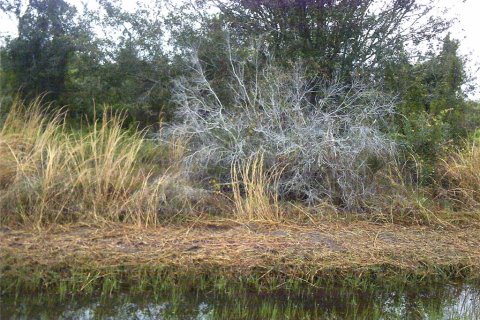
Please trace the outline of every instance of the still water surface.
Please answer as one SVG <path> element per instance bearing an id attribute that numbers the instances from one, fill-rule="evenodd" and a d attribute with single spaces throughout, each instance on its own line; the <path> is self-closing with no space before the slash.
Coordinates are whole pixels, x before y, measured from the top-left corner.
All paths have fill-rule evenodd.
<path id="1" fill-rule="evenodd" d="M 61 302 L 50 296 L 23 295 L 18 297 L 4 296 L 1 301 L 1 319 L 77 319 L 81 320 L 94 319 L 475 319 L 480 319 L 480 289 L 470 286 L 437 285 L 428 287 L 397 290 L 384 290 L 354 291 L 343 289 L 316 290 L 312 292 L 261 294 L 249 292 L 235 293 L 189 292 L 164 294 L 157 296 L 145 294 L 118 294 L 106 297 L 85 297 L 65 298 Z"/>

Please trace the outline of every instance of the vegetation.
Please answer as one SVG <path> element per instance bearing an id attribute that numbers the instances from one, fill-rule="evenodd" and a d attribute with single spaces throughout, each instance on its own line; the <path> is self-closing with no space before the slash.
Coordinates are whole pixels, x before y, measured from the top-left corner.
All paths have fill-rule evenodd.
<path id="1" fill-rule="evenodd" d="M 422 226 L 403 227 L 398 225 L 322 219 L 308 223 L 272 223 L 218 219 L 198 220 L 185 226 L 177 224 L 145 228 L 123 224 L 110 224 L 100 228 L 86 224 L 51 226 L 47 232 L 10 229 L 0 235 L 0 256 L 2 275 L 1 291 L 6 292 L 19 292 L 42 290 L 55 293 L 72 294 L 102 292 L 106 295 L 129 288 L 135 291 L 160 291 L 181 284 L 189 289 L 216 289 L 225 292 L 239 284 L 246 290 L 266 292 L 284 289 L 294 291 L 302 287 L 312 291 L 331 284 L 359 289 L 390 285 L 394 286 L 453 281 L 479 282 L 478 228 L 444 228 L 440 231 Z"/>
<path id="2" fill-rule="evenodd" d="M 288 75 L 272 67 L 265 67 L 262 72 L 254 73 L 252 83 L 245 79 L 243 64 L 230 61 L 232 79 L 230 96 L 237 102 L 232 108 L 222 102 L 207 79 L 201 66 L 197 63 L 196 76 L 189 82 L 177 84 L 178 115 L 183 121 L 170 129 L 176 135 L 183 135 L 195 152 L 187 156 L 186 161 L 190 166 L 199 167 L 223 183 L 227 183 L 229 179 L 227 172 L 230 164 L 263 153 L 262 159 L 267 169 L 281 168 L 276 192 L 285 197 L 302 199 L 311 203 L 327 198 L 336 204 L 350 209 L 361 207 L 361 201 L 374 192 L 375 184 L 372 178 L 379 169 L 389 163 L 394 156 L 395 144 L 381 128 L 386 128 L 393 119 L 394 105 L 389 97 L 356 83 L 346 87 L 336 83 L 322 84 L 309 80 L 300 65 Z M 315 100 L 311 102 L 311 94 L 316 94 Z"/>
<path id="3" fill-rule="evenodd" d="M 278 123 L 269 123 L 280 118 L 287 120 L 292 113 L 272 114 L 271 119 L 246 111 L 247 115 L 258 118 L 255 126 L 245 126 L 249 123 L 240 113 L 223 118 L 218 114 L 210 119 L 220 121 L 209 124 L 205 119 L 193 119 L 166 129 L 168 139 L 147 138 L 147 131 L 123 129 L 123 116 L 105 111 L 102 118 L 79 129 L 71 129 L 63 112 L 44 113 L 39 99 L 26 106 L 16 99 L 4 121 L 0 133 L 0 178 L 2 225 L 18 224 L 40 228 L 53 223 L 85 222 L 89 223 L 122 222 L 149 226 L 167 222 L 174 216 L 193 217 L 205 213 L 250 220 L 283 221 L 289 217 L 301 220 L 316 212 L 319 204 L 330 204 L 332 212 L 342 211 L 346 214 L 367 213 L 367 218 L 376 219 L 378 212 L 390 212 L 394 221 L 448 223 L 452 220 L 465 223 L 466 213 L 474 224 L 480 221 L 479 200 L 480 180 L 478 176 L 478 143 L 452 153 L 438 164 L 439 180 L 426 187 L 406 181 L 394 151 L 385 151 L 392 160 L 383 163 L 375 158 L 384 152 L 375 144 L 393 144 L 356 120 L 343 121 L 341 117 L 319 113 L 316 120 L 292 118 L 292 124 L 311 124 L 313 128 L 291 127 L 289 132 Z M 375 109 L 360 109 L 368 115 L 381 110 L 385 105 L 376 101 Z M 329 126 L 346 127 L 351 122 L 354 133 L 344 133 Z M 418 207 L 418 196 L 429 197 L 429 201 Z M 238 140 L 228 141 L 233 127 Z M 309 137 L 309 131 L 317 136 L 326 135 L 322 140 Z M 410 217 L 401 216 L 404 210 L 410 210 Z M 278 146 L 280 142 L 291 143 L 291 147 Z M 403 202 L 393 201 L 394 197 L 404 197 Z M 322 117 L 327 118 L 326 127 L 322 128 Z M 318 141 L 317 150 L 308 141 Z M 223 149 L 218 143 L 231 143 Z M 346 134 L 335 139 L 335 132 Z M 355 152 L 351 159 L 347 157 L 349 151 Z M 424 217 L 428 211 L 435 219 Z M 310 185 L 322 189 L 307 189 Z M 351 102 L 343 102 L 344 109 Z M 304 197 L 310 192 L 312 198 Z"/>
<path id="4" fill-rule="evenodd" d="M 161 168 L 153 168 L 147 163 L 142 164 L 140 151 L 147 145 L 143 132 L 130 133 L 122 129 L 122 117 L 117 115 L 109 117 L 106 112 L 101 121 L 96 121 L 83 132 L 71 132 L 66 127 L 63 113 L 55 113 L 49 117 L 42 113 L 40 104 L 38 99 L 27 108 L 17 101 L 12 105 L 3 125 L 0 135 L 0 148 L 2 152 L 0 167 L 2 223 L 17 222 L 38 227 L 46 224 L 80 221 L 122 221 L 140 224 L 155 224 L 159 218 L 158 213 L 170 178 L 166 173 L 153 176 Z"/>
<path id="5" fill-rule="evenodd" d="M 159 0 L 126 12 L 117 1 L 100 0 L 98 10 L 78 9 L 63 0 L 0 1 L 0 9 L 18 19 L 18 36 L 3 39 L 1 54 L 0 173 L 1 271 L 6 278 L 4 290 L 39 287 L 78 292 L 99 286 L 113 290 L 120 283 L 136 281 L 154 286 L 168 277 L 173 281 L 192 274 L 200 279 L 225 278 L 256 282 L 260 287 L 275 288 L 295 281 L 314 286 L 328 278 L 367 279 L 398 276 L 416 280 L 430 277 L 443 279 L 474 278 L 479 266 L 480 188 L 479 103 L 468 99 L 471 82 L 458 48 L 460 43 L 448 36 L 449 23 L 433 15 L 432 2 L 386 0 L 383 7 L 375 1 L 237 1 L 209 0 L 180 5 L 174 11 Z M 153 247 L 164 251 L 139 251 L 145 241 L 137 237 L 132 248 L 128 234 L 148 236 L 148 232 L 157 232 Z M 327 237 L 321 232 L 342 229 L 348 233 L 333 233 L 338 239 Z M 95 234 L 105 242 L 90 241 L 84 230 Z M 170 244 L 196 235 L 178 248 Z M 145 269 L 145 278 L 134 278 Z M 43 250 L 31 241 L 44 243 Z M 65 251 L 57 250 L 68 240 Z M 340 242 L 351 246 L 345 251 Z"/>

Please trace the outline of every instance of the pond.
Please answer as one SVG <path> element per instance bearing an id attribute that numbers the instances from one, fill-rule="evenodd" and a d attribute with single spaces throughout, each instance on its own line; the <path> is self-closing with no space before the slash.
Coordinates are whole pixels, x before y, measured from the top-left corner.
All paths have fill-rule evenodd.
<path id="1" fill-rule="evenodd" d="M 335 288 L 310 290 L 295 293 L 281 292 L 266 294 L 245 291 L 236 293 L 228 292 L 221 293 L 204 291 L 188 292 L 175 291 L 158 295 L 121 293 L 110 296 L 76 296 L 58 300 L 58 296 L 36 295 L 3 296 L 1 302 L 1 319 L 167 319 L 480 319 L 480 288 L 467 285 L 430 285 L 432 286 L 397 290 L 372 289 L 363 291 Z"/>

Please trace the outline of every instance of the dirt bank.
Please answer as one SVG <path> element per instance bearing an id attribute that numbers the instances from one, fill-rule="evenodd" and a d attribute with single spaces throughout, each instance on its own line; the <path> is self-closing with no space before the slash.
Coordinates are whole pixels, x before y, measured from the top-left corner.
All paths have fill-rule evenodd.
<path id="1" fill-rule="evenodd" d="M 115 268 L 126 270 L 159 266 L 180 272 L 192 271 L 204 273 L 221 271 L 234 276 L 247 276 L 254 275 L 261 277 L 273 274 L 295 277 L 311 283 L 323 275 L 333 274 L 373 272 L 388 274 L 403 273 L 422 277 L 435 275 L 449 270 L 451 277 L 458 275 L 478 276 L 480 268 L 480 230 L 476 228 L 442 230 L 419 226 L 403 226 L 362 222 L 325 222 L 315 226 L 309 226 L 251 223 L 244 224 L 227 221 L 211 221 L 181 226 L 166 226 L 151 228 L 143 228 L 120 225 L 112 225 L 100 228 L 84 226 L 57 227 L 44 232 L 3 228 L 0 232 L 0 259 L 4 276 L 10 279 L 21 276 L 19 269 L 38 274 L 61 270 L 61 274 L 68 275 L 69 271 L 81 267 L 91 270 L 111 270 Z"/>

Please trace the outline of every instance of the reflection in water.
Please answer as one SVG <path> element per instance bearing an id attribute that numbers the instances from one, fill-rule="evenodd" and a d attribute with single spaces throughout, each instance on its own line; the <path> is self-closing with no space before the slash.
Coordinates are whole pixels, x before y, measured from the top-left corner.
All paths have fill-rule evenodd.
<path id="1" fill-rule="evenodd" d="M 433 286 L 425 288 L 420 288 L 398 291 L 387 291 L 377 290 L 361 292 L 339 289 L 318 290 L 314 292 L 290 294 L 260 294 L 244 292 L 236 294 L 223 294 L 203 292 L 176 293 L 166 294 L 159 297 L 123 294 L 101 299 L 97 297 L 82 297 L 60 302 L 54 301 L 51 297 L 41 296 L 2 297 L 0 319 L 154 319 L 480 319 L 480 290 L 469 286 Z"/>

